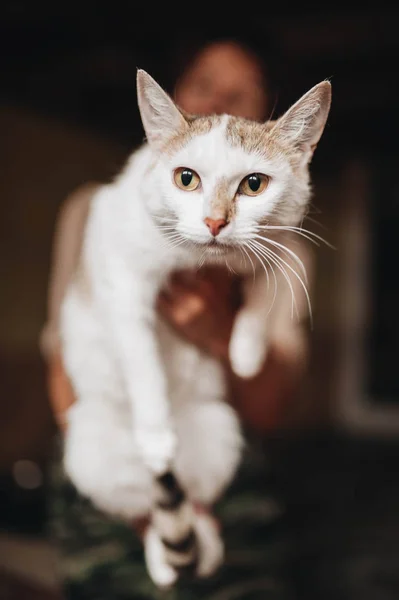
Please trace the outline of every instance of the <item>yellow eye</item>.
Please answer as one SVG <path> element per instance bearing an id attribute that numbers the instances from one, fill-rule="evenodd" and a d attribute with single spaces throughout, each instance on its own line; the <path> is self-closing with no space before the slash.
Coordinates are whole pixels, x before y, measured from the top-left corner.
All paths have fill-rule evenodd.
<path id="1" fill-rule="evenodd" d="M 250 196 L 254 196 L 258 195 L 264 191 L 268 185 L 269 181 L 269 177 L 265 175 L 258 173 L 254 173 L 245 177 L 240 184 L 238 191 L 239 193 Z"/>
<path id="2" fill-rule="evenodd" d="M 196 172 L 188 168 L 182 167 L 175 170 L 174 175 L 174 180 L 177 186 L 181 189 L 185 191 L 193 191 L 197 189 L 200 184 L 200 178 Z"/>

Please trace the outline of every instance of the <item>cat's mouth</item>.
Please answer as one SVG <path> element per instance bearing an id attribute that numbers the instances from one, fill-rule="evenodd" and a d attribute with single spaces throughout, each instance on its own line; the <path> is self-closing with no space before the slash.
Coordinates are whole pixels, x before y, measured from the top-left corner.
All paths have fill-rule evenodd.
<path id="1" fill-rule="evenodd" d="M 182 243 L 184 239 L 192 248 L 195 247 L 201 252 L 214 256 L 224 256 L 235 251 L 236 245 L 229 240 L 226 239 L 220 240 L 218 238 L 201 236 L 195 237 L 184 233 L 179 236 L 178 243 Z"/>
<path id="2" fill-rule="evenodd" d="M 213 255 L 223 255 L 227 254 L 233 250 L 232 246 L 225 243 L 220 242 L 215 239 L 211 239 L 205 244 L 204 245 L 209 253 Z"/>

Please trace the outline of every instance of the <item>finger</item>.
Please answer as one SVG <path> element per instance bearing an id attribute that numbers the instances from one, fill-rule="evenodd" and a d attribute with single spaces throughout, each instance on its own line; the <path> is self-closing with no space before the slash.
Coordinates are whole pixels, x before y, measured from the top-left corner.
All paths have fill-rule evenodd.
<path id="1" fill-rule="evenodd" d="M 205 281 L 209 284 L 219 282 L 225 278 L 224 270 L 219 267 L 211 267 L 213 268 L 206 267 L 206 268 L 186 270 L 180 270 L 173 273 L 170 278 L 170 282 L 172 286 L 179 285 L 190 288 L 195 288 L 200 285 Z"/>
<path id="2" fill-rule="evenodd" d="M 220 300 L 229 302 L 233 291 L 237 285 L 238 276 L 234 276 L 225 269 L 217 267 L 206 268 L 202 274 L 200 280 L 199 278 L 201 292 L 207 295 L 212 301 L 216 301 Z"/>
<path id="3" fill-rule="evenodd" d="M 187 294 L 183 301 L 176 303 L 175 302 L 171 308 L 171 317 L 176 325 L 181 327 L 189 325 L 205 312 L 206 307 L 206 303 L 202 297 L 194 294 Z"/>
<path id="4" fill-rule="evenodd" d="M 180 299 L 182 295 L 190 291 L 205 298 L 209 306 L 219 299 L 228 299 L 233 281 L 232 277 L 219 267 L 213 268 L 206 268 L 195 271 L 180 271 L 173 273 L 167 284 L 167 286 L 164 291 L 172 298 Z"/>
<path id="5" fill-rule="evenodd" d="M 181 270 L 173 273 L 170 279 L 171 285 L 179 285 L 185 287 L 190 288 L 195 285 L 198 279 L 198 273 L 194 270 Z"/>
<path id="6" fill-rule="evenodd" d="M 59 427 L 64 431 L 66 427 L 66 416 L 68 409 L 72 406 L 75 401 L 75 397 L 73 389 L 69 379 L 65 372 L 61 356 L 57 355 L 51 359 L 48 368 L 48 384 L 49 398 L 55 419 Z"/>
<path id="7" fill-rule="evenodd" d="M 182 271 L 174 272 L 166 282 L 162 290 L 163 294 L 171 298 L 180 296 L 188 291 L 194 290 L 196 287 L 196 278 L 194 272 Z"/>
<path id="8" fill-rule="evenodd" d="M 180 304 L 184 303 L 186 300 L 190 302 L 192 296 L 198 297 L 202 297 L 204 303 L 207 304 L 210 297 L 209 293 L 210 289 L 209 285 L 206 281 L 200 282 L 195 282 L 195 284 L 187 285 L 184 281 L 175 279 L 174 281 L 170 283 L 169 288 L 161 293 L 162 297 L 173 303 Z"/>
<path id="9" fill-rule="evenodd" d="M 158 306 L 161 313 L 170 321 L 176 325 L 181 327 L 189 324 L 205 312 L 207 304 L 204 298 L 199 295 L 192 293 L 185 293 L 184 295 L 180 295 L 178 299 L 162 295 L 159 297 Z"/>

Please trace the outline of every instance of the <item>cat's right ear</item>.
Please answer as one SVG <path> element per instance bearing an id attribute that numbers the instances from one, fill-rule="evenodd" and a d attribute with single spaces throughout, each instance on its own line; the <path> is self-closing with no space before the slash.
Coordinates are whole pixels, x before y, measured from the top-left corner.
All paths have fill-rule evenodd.
<path id="1" fill-rule="evenodd" d="M 143 125 L 148 142 L 154 149 L 158 150 L 172 137 L 177 133 L 185 130 L 188 126 L 187 122 L 171 98 L 151 76 L 146 71 L 139 69 L 137 72 L 137 90 L 138 104 Z"/>
<path id="2" fill-rule="evenodd" d="M 323 81 L 315 86 L 303 96 L 281 117 L 276 121 L 269 133 L 277 136 L 291 146 L 302 152 L 305 164 L 309 162 L 324 130 L 329 112 L 331 103 L 331 85 L 329 81 Z"/>

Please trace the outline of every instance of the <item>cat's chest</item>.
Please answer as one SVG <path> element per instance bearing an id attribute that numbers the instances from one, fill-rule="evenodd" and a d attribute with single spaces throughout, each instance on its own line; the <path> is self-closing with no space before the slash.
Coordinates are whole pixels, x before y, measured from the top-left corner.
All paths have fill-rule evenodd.
<path id="1" fill-rule="evenodd" d="M 236 273 L 237 275 L 244 276 L 251 272 L 251 266 L 244 262 L 241 256 L 237 256 L 233 254 L 228 257 L 227 261 L 225 257 L 205 256 L 203 250 L 200 254 L 188 253 L 183 250 L 170 253 L 165 253 L 160 257 L 158 256 L 152 263 L 153 266 L 157 265 L 157 269 L 160 274 L 162 280 L 166 279 L 174 272 L 183 270 L 199 272 L 202 268 L 211 267 L 217 267 L 223 270 Z"/>
<path id="2" fill-rule="evenodd" d="M 137 250 L 131 258 L 131 276 L 136 281 L 152 282 L 155 288 L 162 289 L 168 285 L 169 281 L 173 274 L 179 271 L 190 271 L 198 269 L 198 259 L 183 251 L 173 250 L 153 246 Z"/>

